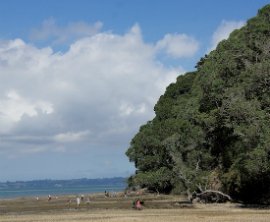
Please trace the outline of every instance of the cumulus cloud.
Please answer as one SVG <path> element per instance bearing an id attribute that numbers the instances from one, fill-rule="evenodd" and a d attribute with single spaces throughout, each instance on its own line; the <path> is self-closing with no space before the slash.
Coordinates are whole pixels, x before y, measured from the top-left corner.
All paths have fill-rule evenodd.
<path id="1" fill-rule="evenodd" d="M 215 49 L 219 42 L 228 38 L 230 34 L 233 30 L 238 29 L 244 26 L 245 24 L 245 22 L 243 21 L 229 21 L 223 20 L 217 29 L 214 33 L 212 37 L 211 46 L 209 50 L 207 51 L 211 51 Z"/>
<path id="2" fill-rule="evenodd" d="M 120 114 L 120 115 L 124 116 L 128 116 L 135 113 L 140 114 L 142 114 L 146 112 L 146 106 L 145 104 L 141 104 L 136 107 L 135 107 L 131 104 L 126 103 L 122 103 L 119 108 Z"/>
<path id="3" fill-rule="evenodd" d="M 55 53 L 50 47 L 44 48 L 38 48 L 19 39 L 0 42 L 0 96 L 0 127 L 0 150 L 13 153 L 18 150 L 22 153 L 55 152 L 66 152 L 70 150 L 83 149 L 99 150 L 118 147 L 123 155 L 131 138 L 141 125 L 153 117 L 153 108 L 159 97 L 164 91 L 168 84 L 174 81 L 179 74 L 183 73 L 183 68 L 169 68 L 157 60 L 157 47 L 161 50 L 166 50 L 173 55 L 178 57 L 190 52 L 178 45 L 177 41 L 188 42 L 188 36 L 168 35 L 156 45 L 144 43 L 139 25 L 134 25 L 129 31 L 122 35 L 106 32 L 98 32 L 99 24 L 88 35 L 75 41 L 65 53 Z M 43 26 L 44 33 L 40 34 L 40 38 L 47 37 L 52 34 L 57 39 L 61 39 L 61 31 L 69 33 L 71 28 L 60 29 L 55 23 L 50 23 Z M 173 45 L 177 45 L 177 50 L 173 50 Z M 51 32 L 48 27 L 54 27 Z M 196 51 L 191 46 L 191 51 Z"/>
<path id="4" fill-rule="evenodd" d="M 37 116 L 39 111 L 46 114 L 51 114 L 53 111 L 53 107 L 51 103 L 45 101 L 39 100 L 41 101 L 32 101 L 22 97 L 15 91 L 14 90 L 10 90 L 10 91 L 6 93 L 5 98 L 1 99 L 0 100 L 0 132 L 4 132 L 9 131 L 11 127 L 21 120 L 22 116 L 26 115 L 30 117 Z"/>
<path id="5" fill-rule="evenodd" d="M 52 40 L 54 44 L 57 44 L 66 43 L 75 39 L 86 36 L 91 36 L 99 32 L 103 26 L 101 22 L 97 22 L 93 24 L 89 24 L 85 22 L 76 22 L 70 23 L 66 26 L 59 26 L 53 18 L 48 18 L 50 19 L 45 20 L 40 28 L 33 29 L 29 37 L 33 40 L 43 41 L 46 40 Z"/>
<path id="6" fill-rule="evenodd" d="M 199 44 L 197 40 L 192 37 L 185 34 L 166 34 L 163 39 L 159 40 L 156 45 L 156 49 L 159 50 L 163 51 L 168 55 L 174 58 L 193 57 L 199 48 Z"/>
<path id="7" fill-rule="evenodd" d="M 63 143 L 70 142 L 76 142 L 82 140 L 86 137 L 89 136 L 90 132 L 88 131 L 82 131 L 78 132 L 71 132 L 61 133 L 54 136 L 54 140 L 57 142 Z"/>

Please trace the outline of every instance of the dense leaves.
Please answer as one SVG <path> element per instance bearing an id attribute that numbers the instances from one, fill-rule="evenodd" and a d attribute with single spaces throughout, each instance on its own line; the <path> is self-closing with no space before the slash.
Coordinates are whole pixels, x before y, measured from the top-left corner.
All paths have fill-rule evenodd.
<path id="1" fill-rule="evenodd" d="M 191 192 L 213 189 L 230 195 L 235 199 L 250 203 L 270 203 L 270 67 L 270 4 L 259 10 L 258 16 L 248 21 L 246 26 L 233 32 L 227 40 L 220 43 L 216 50 L 212 51 L 198 62 L 196 72 L 188 73 L 178 77 L 176 83 L 170 85 L 160 98 L 154 109 L 157 117 L 145 124 L 133 139 L 129 148 L 126 153 L 130 160 L 134 162 L 137 169 L 136 174 L 131 177 L 129 182 L 132 187 L 138 185 L 159 192 Z"/>

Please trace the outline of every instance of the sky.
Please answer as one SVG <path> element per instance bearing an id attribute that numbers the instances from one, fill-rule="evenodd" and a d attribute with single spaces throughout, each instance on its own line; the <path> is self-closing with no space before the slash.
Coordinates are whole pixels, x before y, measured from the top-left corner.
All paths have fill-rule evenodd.
<path id="1" fill-rule="evenodd" d="M 216 47 L 219 41 L 228 38 L 230 32 L 245 25 L 247 19 L 255 16 L 258 9 L 270 2 L 265 0 L 122 0 L 0 0 L 0 181 L 9 181 L 47 179 L 60 179 L 126 177 L 134 173 L 135 168 L 125 155 L 131 140 L 141 125 L 154 118 L 154 106 L 169 84 L 175 82 L 176 78 L 186 72 L 195 70 L 196 62 Z"/>

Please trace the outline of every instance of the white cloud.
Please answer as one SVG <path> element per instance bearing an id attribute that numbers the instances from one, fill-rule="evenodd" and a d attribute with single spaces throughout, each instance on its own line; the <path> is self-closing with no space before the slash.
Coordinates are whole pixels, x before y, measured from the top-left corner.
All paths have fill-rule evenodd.
<path id="1" fill-rule="evenodd" d="M 26 99 L 19 95 L 16 91 L 12 90 L 8 92 L 7 91 L 5 98 L 1 99 L 0 100 L 0 132 L 5 132 L 9 130 L 15 123 L 20 121 L 23 116 L 26 115 L 30 117 L 37 116 L 39 111 L 46 114 L 50 114 L 53 113 L 53 107 L 51 103 L 44 101 L 31 101 Z"/>
<path id="2" fill-rule="evenodd" d="M 0 145 L 0 149 L 10 149 L 12 153 L 17 149 L 35 153 L 49 151 L 62 152 L 77 149 L 94 149 L 103 149 L 111 147 L 119 147 L 122 151 L 123 155 L 131 138 L 137 131 L 140 125 L 151 119 L 154 115 L 153 108 L 158 99 L 168 85 L 175 80 L 178 75 L 185 71 L 181 68 L 169 68 L 157 60 L 157 50 L 155 45 L 144 43 L 139 25 L 134 25 L 127 33 L 120 35 L 107 32 L 98 33 L 76 40 L 65 53 L 54 53 L 50 47 L 40 49 L 19 39 L 0 42 L 0 95 L 5 95 L 0 98 L 0 139 L 5 142 Z"/>
<path id="3" fill-rule="evenodd" d="M 191 37 L 185 34 L 166 34 L 163 39 L 158 41 L 156 45 L 156 49 L 159 50 L 165 51 L 168 55 L 174 58 L 193 57 L 199 48 L 199 42 L 192 37 Z"/>
<path id="4" fill-rule="evenodd" d="M 70 142 L 75 142 L 85 139 L 88 135 L 89 137 L 90 132 L 87 130 L 85 131 L 75 132 L 71 132 L 61 133 L 54 136 L 54 140 L 57 142 L 63 143 Z"/>
<path id="5" fill-rule="evenodd" d="M 233 30 L 238 29 L 244 26 L 245 24 L 245 22 L 243 21 L 227 21 L 223 20 L 217 29 L 214 33 L 212 37 L 212 40 L 210 49 L 207 51 L 211 51 L 215 49 L 219 42 L 228 38 L 230 34 Z"/>
<path id="6" fill-rule="evenodd" d="M 32 30 L 30 37 L 33 40 L 40 40 L 42 41 L 52 39 L 54 44 L 57 44 L 66 43 L 72 40 L 77 39 L 81 37 L 87 36 L 91 36 L 99 32 L 102 27 L 102 23 L 101 22 L 97 22 L 93 24 L 88 24 L 84 22 L 76 22 L 70 23 L 66 26 L 60 27 L 62 26 L 57 25 L 56 21 L 52 18 L 48 18 L 50 19 L 45 20 L 40 28 Z"/>
<path id="7" fill-rule="evenodd" d="M 132 114 L 138 114 L 140 115 L 146 112 L 146 105 L 144 104 L 140 104 L 136 107 L 135 107 L 131 104 L 126 103 L 122 103 L 119 108 L 120 115 L 124 116 L 128 116 Z"/>

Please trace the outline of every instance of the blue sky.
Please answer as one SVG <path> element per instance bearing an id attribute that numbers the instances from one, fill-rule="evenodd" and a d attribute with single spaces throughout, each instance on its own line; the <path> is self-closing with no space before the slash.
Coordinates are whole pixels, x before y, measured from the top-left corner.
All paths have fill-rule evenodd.
<path id="1" fill-rule="evenodd" d="M 177 76 L 193 69 L 200 57 L 214 49 L 219 41 L 227 38 L 231 31 L 244 25 L 247 19 L 256 15 L 258 9 L 270 2 L 263 0 L 229 0 L 225 1 L 207 0 L 202 1 L 188 0 L 80 0 L 76 1 L 26 0 L 1 0 L 0 5 L 0 168 L 0 181 L 15 180 L 88 178 L 127 176 L 134 172 L 134 168 L 125 155 L 130 141 L 141 125 L 154 117 L 153 106 L 164 92 L 167 85 L 175 81 Z"/>

